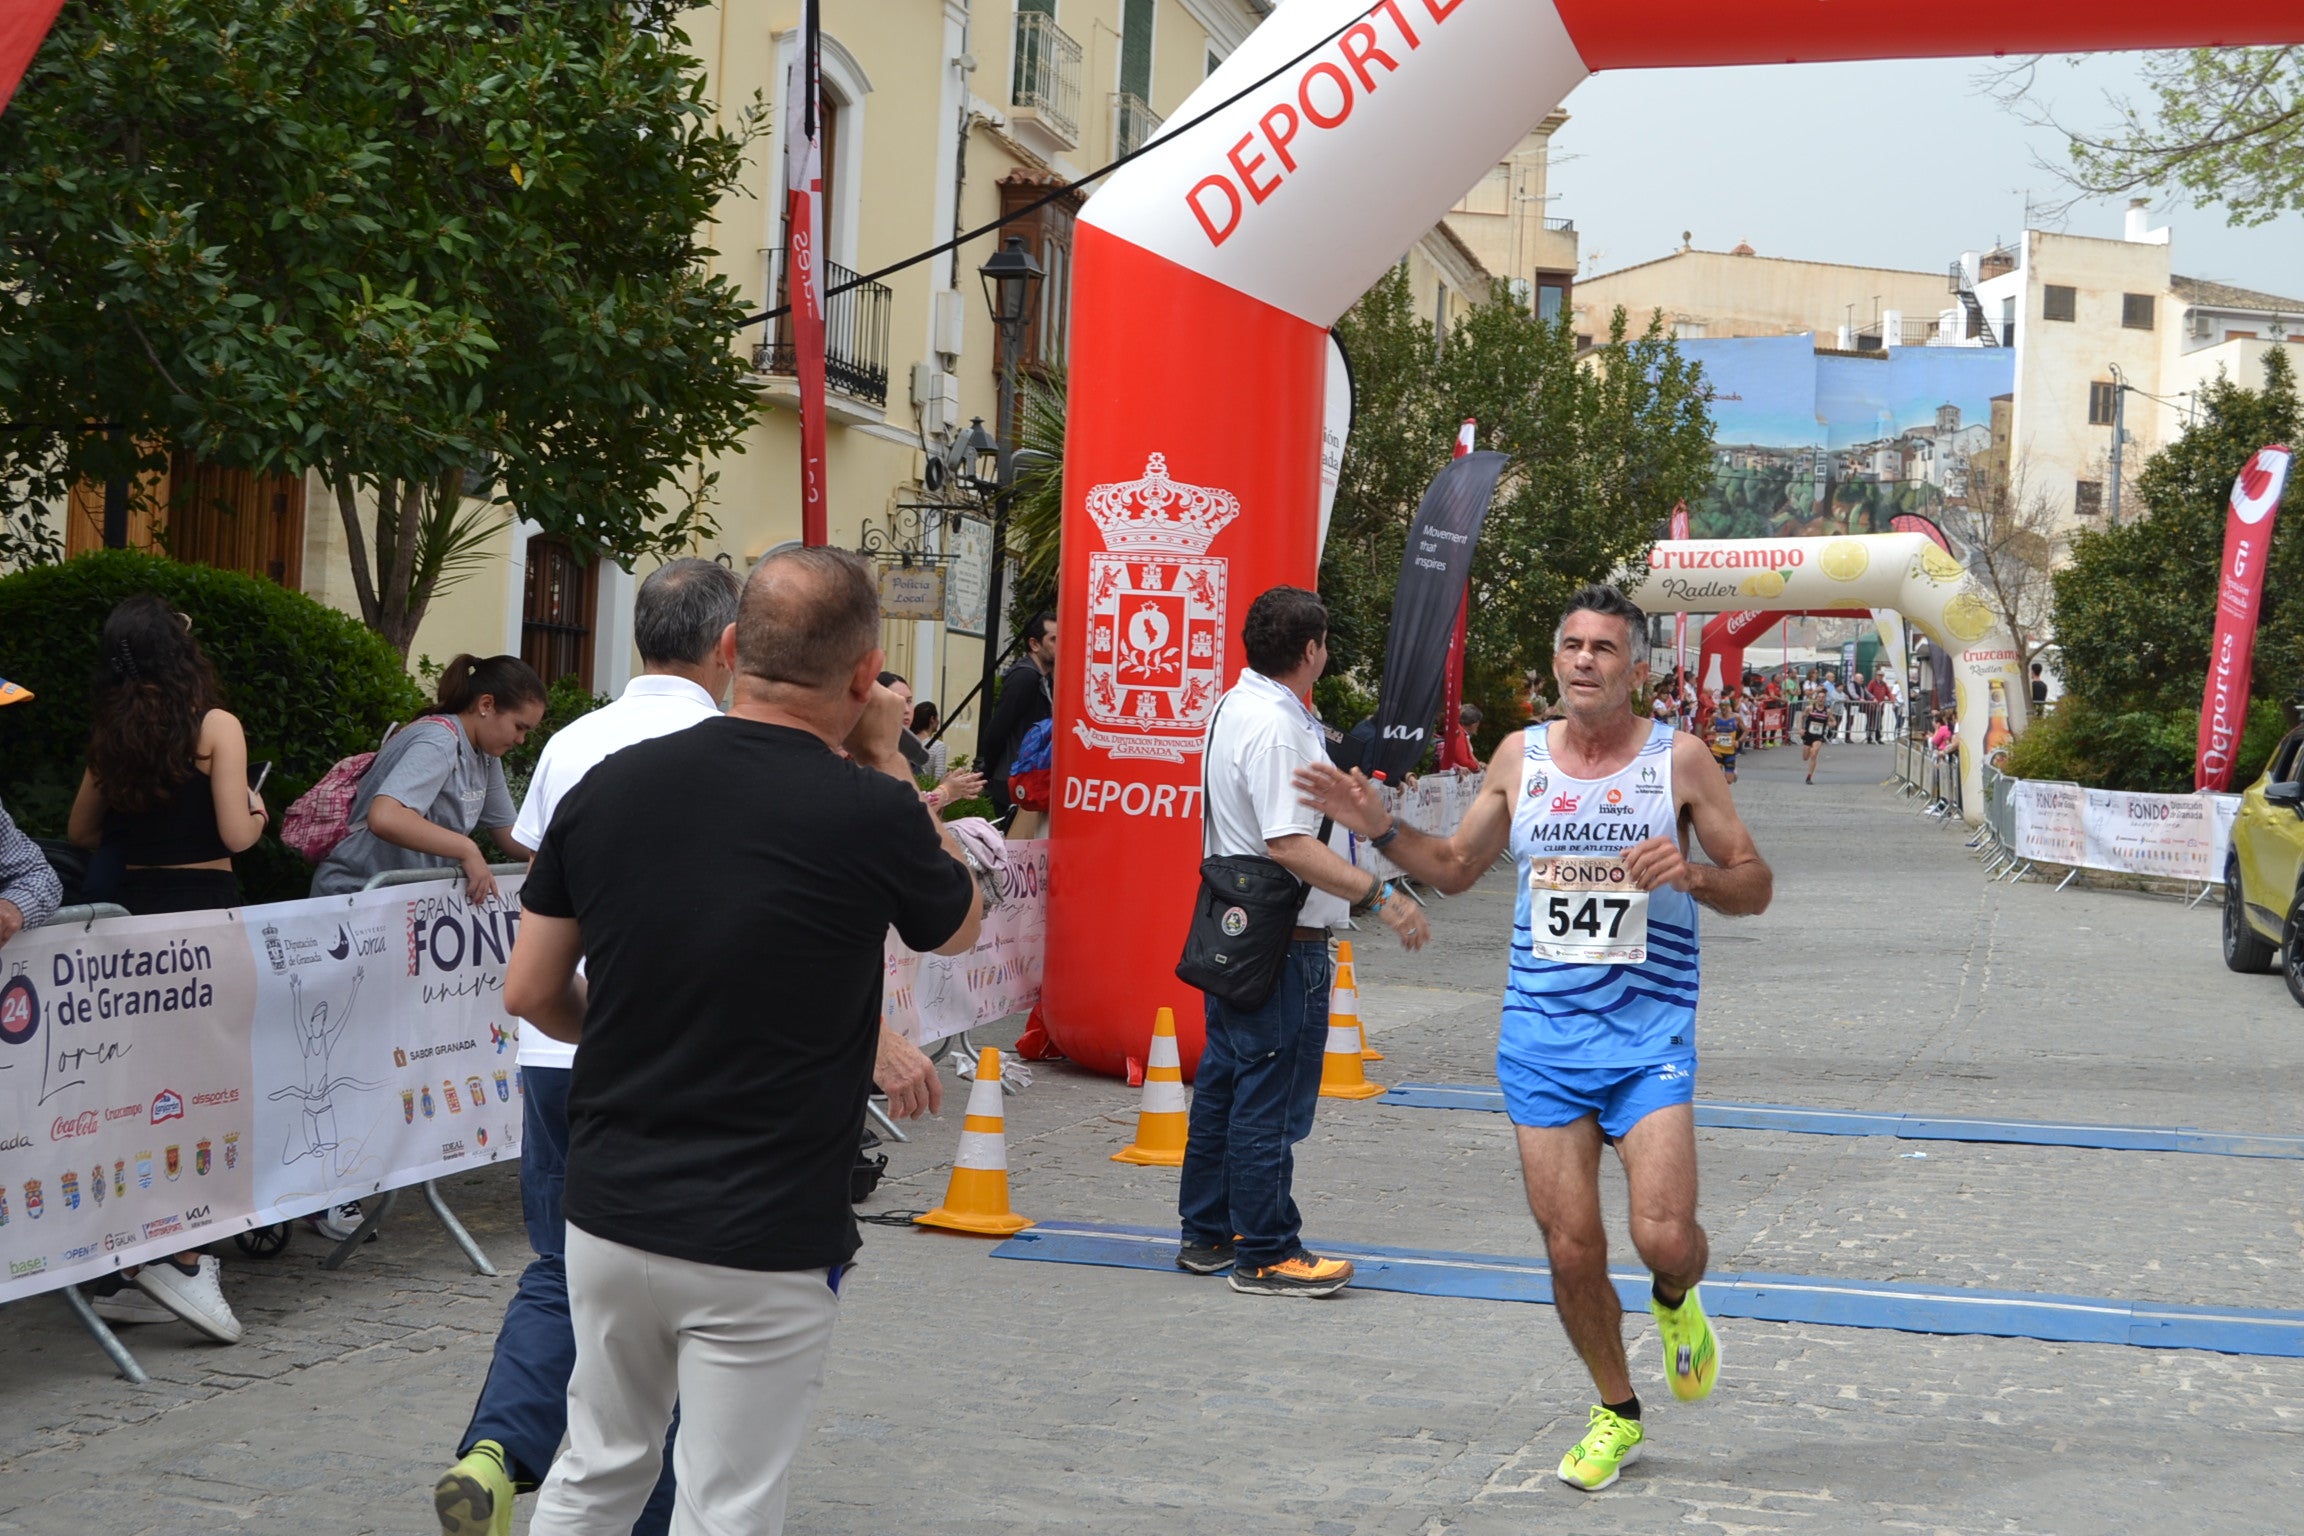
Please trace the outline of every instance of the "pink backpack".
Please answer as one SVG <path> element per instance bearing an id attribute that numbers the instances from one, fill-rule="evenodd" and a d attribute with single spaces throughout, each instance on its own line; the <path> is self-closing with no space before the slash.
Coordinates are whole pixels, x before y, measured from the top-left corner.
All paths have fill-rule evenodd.
<path id="1" fill-rule="evenodd" d="M 320 864 L 349 833 L 349 818 L 360 784 L 379 754 L 370 752 L 351 755 L 335 763 L 313 787 L 291 804 L 281 821 L 279 841 L 311 862 Z M 453 716 L 428 716 L 442 721 L 456 730 Z M 384 743 L 388 743 L 400 727 L 396 724 L 385 733 Z"/>

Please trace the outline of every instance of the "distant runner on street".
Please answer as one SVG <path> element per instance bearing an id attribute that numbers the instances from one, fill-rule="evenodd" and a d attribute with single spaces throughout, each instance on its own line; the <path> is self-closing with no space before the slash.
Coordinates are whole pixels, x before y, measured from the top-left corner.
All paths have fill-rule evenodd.
<path id="1" fill-rule="evenodd" d="M 1730 708 L 1725 708 L 1715 715 L 1710 727 L 1708 747 L 1728 783 L 1736 783 L 1738 756 L 1746 734 L 1739 715 Z"/>
<path id="2" fill-rule="evenodd" d="M 1815 772 L 1820 763 L 1822 745 L 1829 739 L 1832 728 L 1832 712 L 1823 694 L 1811 692 L 1801 717 L 1801 738 L 1803 745 L 1803 757 L 1807 770 L 1805 782 L 1813 784 Z"/>
<path id="3" fill-rule="evenodd" d="M 1443 840 L 1397 821 L 1367 779 L 1320 764 L 1295 775 L 1307 802 L 1368 839 L 1409 875 L 1451 894 L 1468 889 L 1509 845 L 1520 884 L 1498 1049 L 1498 1076 L 1516 1129 L 1529 1205 L 1545 1236 L 1559 1318 L 1600 1392 L 1585 1436 L 1563 1456 L 1557 1475 L 1586 1492 L 1607 1488 L 1638 1454 L 1646 1437 L 1622 1342 L 1621 1306 L 1609 1276 L 1598 1179 L 1602 1143 L 1614 1143 L 1628 1179 L 1631 1239 L 1653 1276 L 1652 1301 L 1674 1396 L 1691 1402 L 1708 1396 L 1716 1380 L 1720 1351 L 1696 1290 L 1708 1262 L 1708 1239 L 1695 1218 L 1698 1173 L 1693 1118 L 1699 966 L 1697 902 L 1729 915 L 1757 914 L 1769 905 L 1773 882 L 1703 741 L 1631 713 L 1631 694 L 1646 682 L 1643 613 L 1614 587 L 1589 586 L 1572 597 L 1556 634 L 1554 667 L 1566 719 L 1506 737 L 1457 833 Z M 1711 864 L 1687 862 L 1684 827 L 1691 827 Z"/>

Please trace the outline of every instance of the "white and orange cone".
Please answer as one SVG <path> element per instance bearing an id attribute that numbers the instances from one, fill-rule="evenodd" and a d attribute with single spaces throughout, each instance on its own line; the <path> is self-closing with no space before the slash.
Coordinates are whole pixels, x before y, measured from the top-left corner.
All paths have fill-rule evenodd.
<path id="1" fill-rule="evenodd" d="M 1004 1109 L 999 1050 L 987 1047 L 981 1051 L 967 1107 L 960 1144 L 943 1205 L 913 1219 L 918 1225 L 980 1235 L 1007 1236 L 1035 1223 L 1010 1209 L 1004 1133 Z"/>
<path id="2" fill-rule="evenodd" d="M 1360 1017 L 1357 1005 L 1356 977 L 1350 940 L 1339 940 L 1330 1011 L 1331 1020 L 1346 1019 L 1359 1030 L 1362 1061 L 1384 1061 L 1384 1055 L 1368 1043 L 1364 1022 Z"/>
<path id="3" fill-rule="evenodd" d="M 1147 1166 L 1180 1167 L 1184 1160 L 1188 1128 L 1188 1100 L 1181 1076 L 1180 1059 L 1172 1009 L 1163 1006 L 1158 1010 L 1145 1068 L 1136 1136 L 1133 1143 L 1111 1156 L 1111 1160 Z"/>
<path id="4" fill-rule="evenodd" d="M 1378 1096 L 1386 1090 L 1381 1085 L 1369 1082 L 1364 1074 L 1365 1036 L 1357 1016 L 1356 989 L 1350 985 L 1348 945 L 1341 953 L 1336 981 L 1333 986 L 1319 1097 L 1362 1099 Z"/>

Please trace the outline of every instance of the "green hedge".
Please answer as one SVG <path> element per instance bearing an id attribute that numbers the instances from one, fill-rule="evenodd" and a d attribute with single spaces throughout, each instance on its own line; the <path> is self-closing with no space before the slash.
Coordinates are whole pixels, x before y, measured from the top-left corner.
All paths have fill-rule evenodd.
<path id="1" fill-rule="evenodd" d="M 2006 771 L 2019 778 L 2068 781 L 2086 786 L 2185 794 L 2192 789 L 2199 722 L 2198 708 L 2110 713 L 2068 693 L 2051 714 L 2030 724 L 2011 746 Z M 2255 781 L 2288 728 L 2287 716 L 2276 701 L 2253 699 L 2230 784 L 2234 792 Z"/>
<path id="2" fill-rule="evenodd" d="M 35 700 L 0 710 L 0 800 L 28 831 L 61 837 L 84 760 L 100 627 L 113 606 L 134 592 L 156 592 L 193 619 L 194 629 L 247 733 L 251 762 L 270 760 L 276 765 L 264 792 L 275 818 L 340 758 L 374 748 L 387 725 L 419 713 L 427 702 L 392 650 L 370 630 L 331 608 L 268 581 L 129 551 L 106 551 L 0 578 L 0 675 L 34 690 Z M 305 896 L 310 866 L 270 835 L 235 861 L 252 902 Z"/>

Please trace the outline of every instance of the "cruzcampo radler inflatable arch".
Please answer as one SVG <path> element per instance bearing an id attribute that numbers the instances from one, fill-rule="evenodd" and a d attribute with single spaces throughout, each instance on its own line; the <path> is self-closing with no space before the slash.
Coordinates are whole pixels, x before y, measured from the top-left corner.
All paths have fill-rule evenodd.
<path id="1" fill-rule="evenodd" d="M 2011 730 L 2024 727 L 2027 695 L 2018 683 L 2018 651 L 1999 616 L 1968 570 L 1926 535 L 1915 532 L 1811 538 L 1659 541 L 1652 547 L 1646 568 L 1620 578 L 1631 597 L 1648 611 L 1662 613 L 1737 610 L 1774 613 L 1892 609 L 1921 629 L 1953 665 L 1964 803 L 1971 823 L 1981 817 L 1983 745 L 1994 707 L 2003 707 Z"/>
<path id="2" fill-rule="evenodd" d="M 2298 0 L 2207 0 L 2196 8 L 2149 0 L 2051 0 L 1949 16 L 1926 8 L 1799 0 L 1293 0 L 1270 16 L 1170 118 L 1170 132 L 1278 69 L 1269 83 L 1115 174 L 1080 214 L 1074 249 L 1047 964 L 1042 1016 L 1053 1042 L 1076 1061 L 1111 1074 L 1144 1050 L 1158 1006 L 1174 1006 L 1187 1071 L 1201 1050 L 1201 998 L 1172 977 L 1200 852 L 1200 743 L 1210 707 L 1242 665 L 1238 627 L 1252 597 L 1276 583 L 1314 586 L 1328 326 L 1585 75 L 1600 69 L 2291 42 L 2304 38 Z M 1714 130 L 1676 122 L 1660 101 L 1658 132 Z"/>

